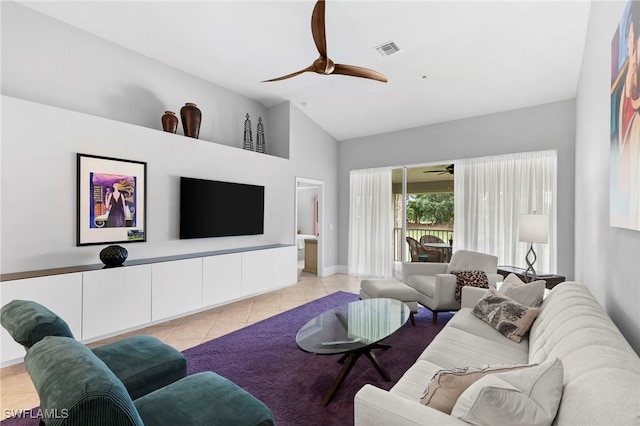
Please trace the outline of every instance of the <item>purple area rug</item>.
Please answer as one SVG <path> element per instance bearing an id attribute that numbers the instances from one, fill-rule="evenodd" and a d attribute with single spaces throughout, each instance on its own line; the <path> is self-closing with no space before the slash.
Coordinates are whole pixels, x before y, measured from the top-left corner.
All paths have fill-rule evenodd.
<path id="1" fill-rule="evenodd" d="M 295 339 L 298 330 L 312 318 L 331 308 L 359 299 L 355 293 L 337 292 L 227 335 L 185 351 L 189 367 L 189 374 L 210 370 L 230 379 L 262 401 L 271 409 L 277 426 L 353 425 L 353 402 L 355 394 L 365 384 L 369 383 L 384 389 L 390 389 L 413 363 L 449 319 L 451 314 L 440 313 L 437 325 L 433 325 L 431 312 L 421 307 L 417 315 L 415 328 L 410 322 L 382 342 L 393 346 L 386 350 L 373 350 L 391 378 L 392 382 L 385 382 L 368 359 L 364 356 L 359 359 L 327 407 L 319 405 L 341 368 L 340 355 L 325 356 L 308 354 L 298 349 Z"/>
<path id="2" fill-rule="evenodd" d="M 229 379 L 249 392 L 264 403 L 272 410 L 277 426 L 353 425 L 353 398 L 362 385 L 369 383 L 384 389 L 390 389 L 412 364 L 453 314 L 440 313 L 437 325 L 433 325 L 431 312 L 421 307 L 416 317 L 416 327 L 409 322 L 394 334 L 382 342 L 392 347 L 374 351 L 391 378 L 391 382 L 385 382 L 366 357 L 359 359 L 327 407 L 321 407 L 320 403 L 341 368 L 340 355 L 324 356 L 306 353 L 297 348 L 295 337 L 299 329 L 312 318 L 331 308 L 357 300 L 359 296 L 351 293 L 337 292 L 229 334 L 184 351 L 189 367 L 189 374 L 205 371 L 212 371 Z M 37 425 L 37 421 L 22 419 L 9 419 L 1 422 L 1 426 L 28 425 Z"/>

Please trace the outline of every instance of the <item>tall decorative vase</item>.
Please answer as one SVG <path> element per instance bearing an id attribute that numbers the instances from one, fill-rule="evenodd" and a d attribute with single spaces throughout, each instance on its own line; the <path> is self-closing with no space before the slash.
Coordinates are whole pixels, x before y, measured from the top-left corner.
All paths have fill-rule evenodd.
<path id="1" fill-rule="evenodd" d="M 262 122 L 262 118 L 260 117 L 259 116 L 259 121 L 257 127 L 257 131 L 256 152 L 257 152 L 265 154 L 267 153 L 266 149 L 266 145 L 264 131 L 264 126 Z"/>
<path id="2" fill-rule="evenodd" d="M 173 111 L 165 111 L 164 115 L 163 115 L 161 120 L 163 129 L 165 132 L 176 133 L 178 125 L 178 119 Z"/>
<path id="3" fill-rule="evenodd" d="M 253 145 L 252 135 L 251 122 L 249 114 L 247 112 L 246 117 L 246 119 L 244 125 L 243 149 L 252 151 L 254 150 Z"/>
<path id="4" fill-rule="evenodd" d="M 182 123 L 185 136 L 194 138 L 198 139 L 201 121 L 201 112 L 195 103 L 189 103 L 191 102 L 185 104 L 180 110 Z"/>

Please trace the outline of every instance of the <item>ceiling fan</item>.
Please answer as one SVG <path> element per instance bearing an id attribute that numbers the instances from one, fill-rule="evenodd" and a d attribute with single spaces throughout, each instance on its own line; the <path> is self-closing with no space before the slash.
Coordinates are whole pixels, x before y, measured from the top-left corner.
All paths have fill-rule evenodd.
<path id="1" fill-rule="evenodd" d="M 444 174 L 448 173 L 453 175 L 454 173 L 454 164 L 451 164 L 440 170 L 431 170 L 423 171 L 423 173 L 435 173 Z"/>
<path id="2" fill-rule="evenodd" d="M 353 65 L 335 64 L 327 55 L 325 27 L 325 0 L 319 0 L 314 7 L 311 20 L 311 27 L 313 38 L 320 56 L 308 67 L 299 71 L 280 77 L 264 81 L 262 82 L 270 82 L 282 80 L 290 78 L 306 72 L 314 72 L 325 75 L 335 74 L 372 79 L 383 82 L 387 82 L 387 77 L 376 71 Z"/>

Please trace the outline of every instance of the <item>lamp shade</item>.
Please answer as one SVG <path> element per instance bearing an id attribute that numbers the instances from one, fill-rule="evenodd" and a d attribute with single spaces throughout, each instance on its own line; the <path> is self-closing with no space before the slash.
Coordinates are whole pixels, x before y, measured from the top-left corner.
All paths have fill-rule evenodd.
<path id="1" fill-rule="evenodd" d="M 523 215 L 520 215 L 519 222 L 519 241 L 523 242 L 540 243 L 547 243 L 549 234 L 549 217 L 545 214 L 527 214 Z"/>

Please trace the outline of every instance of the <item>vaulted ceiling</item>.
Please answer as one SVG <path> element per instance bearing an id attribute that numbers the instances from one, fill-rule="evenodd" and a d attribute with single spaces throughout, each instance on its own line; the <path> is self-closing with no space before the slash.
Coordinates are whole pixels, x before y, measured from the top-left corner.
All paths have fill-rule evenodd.
<path id="1" fill-rule="evenodd" d="M 311 33 L 310 22 L 315 1 L 264 1 L 59 1 L 23 2 L 28 7 L 257 101 L 268 107 L 290 100 L 335 138 L 343 140 L 573 98 L 577 87 L 590 7 L 589 1 L 519 1 L 400 1 L 328 0 L 326 4 L 326 32 L 328 56 L 338 63 L 356 65 L 376 70 L 388 76 L 388 83 L 352 77 L 306 73 L 287 80 L 267 83 L 261 81 L 306 68 L 318 55 Z M 376 51 L 377 46 L 392 41 L 402 50 L 385 58 Z"/>

